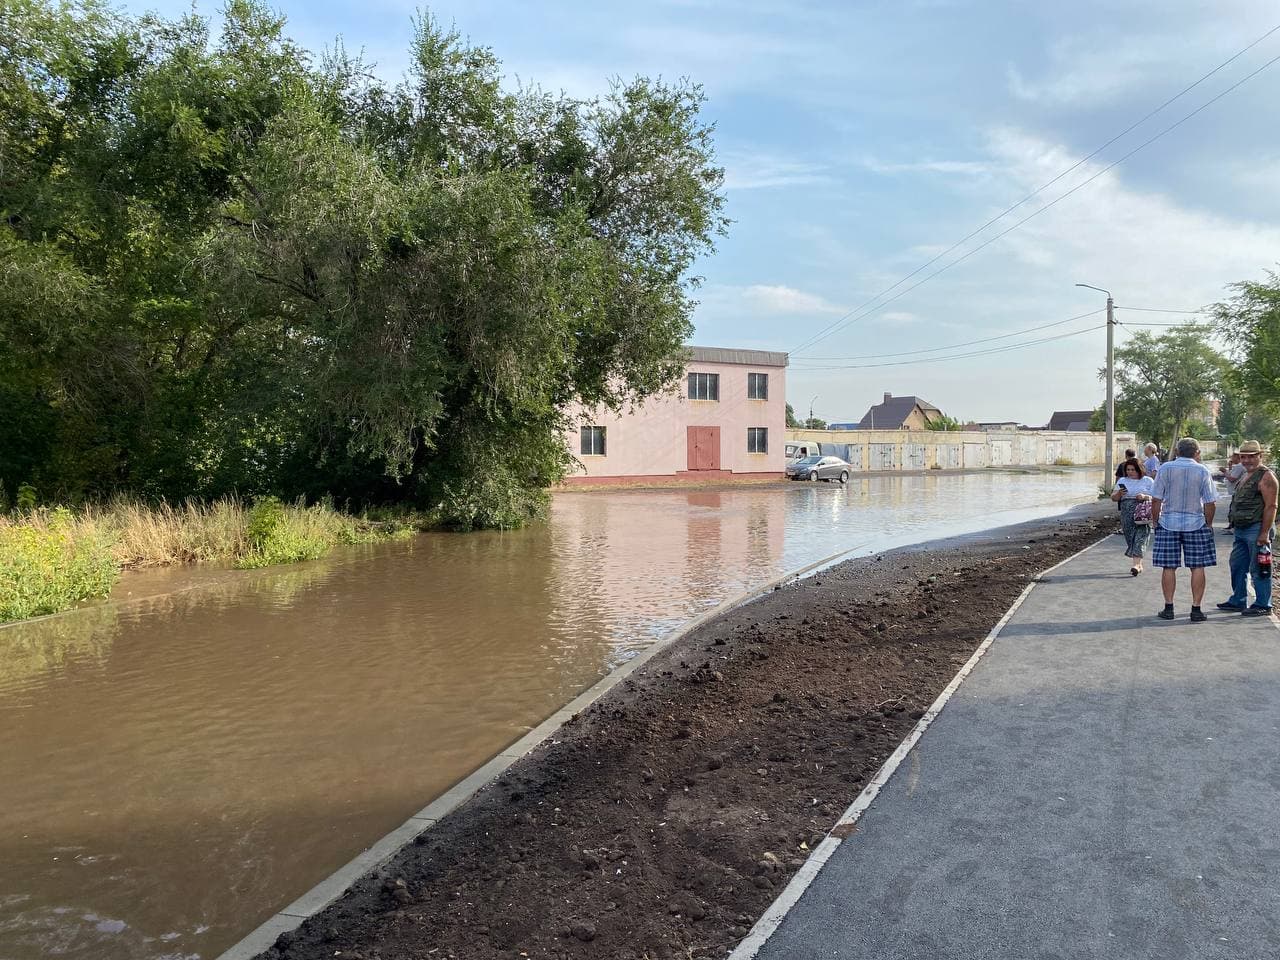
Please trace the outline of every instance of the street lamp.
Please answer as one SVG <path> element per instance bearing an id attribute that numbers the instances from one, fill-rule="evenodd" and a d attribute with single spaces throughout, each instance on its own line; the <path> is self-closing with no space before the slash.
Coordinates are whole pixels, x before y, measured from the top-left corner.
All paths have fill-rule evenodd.
<path id="1" fill-rule="evenodd" d="M 812 425 L 814 417 L 814 404 L 819 395 L 815 395 L 811 400 L 809 411 L 809 417 L 806 423 L 806 428 L 812 429 Z"/>
<path id="2" fill-rule="evenodd" d="M 1114 428 L 1114 360 L 1113 353 L 1114 331 L 1114 314 L 1113 297 L 1109 290 L 1078 282 L 1075 286 L 1094 290 L 1106 294 L 1107 330 L 1106 363 L 1106 441 L 1104 486 L 1109 490 L 1113 480 Z"/>

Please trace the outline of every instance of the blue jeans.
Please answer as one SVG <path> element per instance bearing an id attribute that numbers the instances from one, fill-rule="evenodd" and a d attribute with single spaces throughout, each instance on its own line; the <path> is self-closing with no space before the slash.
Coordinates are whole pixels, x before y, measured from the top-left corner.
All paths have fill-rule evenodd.
<path id="1" fill-rule="evenodd" d="M 1256 560 L 1258 553 L 1257 539 L 1261 530 L 1261 522 L 1247 527 L 1234 529 L 1234 539 L 1229 561 L 1231 580 L 1233 592 L 1228 602 L 1242 608 L 1248 603 L 1247 584 L 1251 577 L 1256 597 L 1254 606 L 1270 609 L 1271 605 L 1272 578 L 1259 578 Z"/>

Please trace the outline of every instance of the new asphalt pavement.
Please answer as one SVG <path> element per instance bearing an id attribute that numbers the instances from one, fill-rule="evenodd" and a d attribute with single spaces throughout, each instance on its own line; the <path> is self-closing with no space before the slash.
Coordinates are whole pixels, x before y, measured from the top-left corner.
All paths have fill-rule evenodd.
<path id="1" fill-rule="evenodd" d="M 757 955 L 765 960 L 833 958 L 896 960 L 1280 958 L 1280 631 L 1270 617 L 1247 618 L 1213 609 L 1229 592 L 1226 559 L 1231 540 L 1218 535 L 1219 566 L 1210 570 L 1205 623 L 1190 623 L 1187 571 L 1181 571 L 1175 621 L 1162 621 L 1158 569 L 1130 577 L 1120 537 L 1111 537 L 1053 571 L 1034 587 L 974 669 Z"/>

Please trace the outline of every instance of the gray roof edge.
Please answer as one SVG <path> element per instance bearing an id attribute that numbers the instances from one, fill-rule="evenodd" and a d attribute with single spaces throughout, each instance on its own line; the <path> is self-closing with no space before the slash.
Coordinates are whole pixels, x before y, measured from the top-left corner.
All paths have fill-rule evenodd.
<path id="1" fill-rule="evenodd" d="M 788 363 L 788 354 L 783 352 L 729 348 L 690 346 L 686 348 L 691 361 L 709 363 L 723 363 L 756 366 L 787 367 Z"/>

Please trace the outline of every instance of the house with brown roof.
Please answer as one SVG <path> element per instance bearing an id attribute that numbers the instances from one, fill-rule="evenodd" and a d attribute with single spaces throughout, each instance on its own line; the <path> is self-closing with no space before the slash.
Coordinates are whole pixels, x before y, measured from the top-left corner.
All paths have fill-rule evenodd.
<path id="1" fill-rule="evenodd" d="M 905 396 L 895 397 L 886 391 L 883 396 L 883 403 L 872 405 L 858 424 L 858 429 L 899 429 L 924 430 L 929 421 L 942 416 L 942 411 L 934 405 L 916 396 Z"/>

